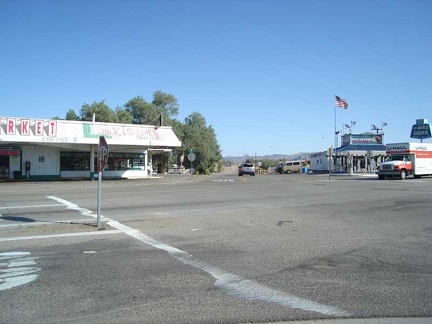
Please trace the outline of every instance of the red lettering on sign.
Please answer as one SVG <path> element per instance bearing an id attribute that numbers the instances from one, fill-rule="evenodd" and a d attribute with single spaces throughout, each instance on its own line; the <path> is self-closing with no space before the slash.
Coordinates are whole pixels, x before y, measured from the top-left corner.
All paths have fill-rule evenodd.
<path id="1" fill-rule="evenodd" d="M 49 121 L 48 132 L 48 136 L 56 136 L 57 124 L 57 122 L 55 121 Z"/>
<path id="2" fill-rule="evenodd" d="M 5 151 L 0 151 L 0 155 L 9 155 L 18 156 L 20 153 L 20 151 L 11 151 L 3 150 Z"/>
<path id="3" fill-rule="evenodd" d="M 43 134 L 43 121 L 38 120 L 38 121 L 35 122 L 35 135 L 40 136 L 44 135 Z"/>
<path id="4" fill-rule="evenodd" d="M 6 132 L 8 135 L 15 135 L 16 130 L 15 129 L 16 123 L 15 119 L 7 119 L 7 123 Z"/>
<path id="5" fill-rule="evenodd" d="M 30 120 L 26 119 L 22 119 L 24 120 L 21 120 L 21 135 L 30 135 L 30 127 L 29 129 Z"/>

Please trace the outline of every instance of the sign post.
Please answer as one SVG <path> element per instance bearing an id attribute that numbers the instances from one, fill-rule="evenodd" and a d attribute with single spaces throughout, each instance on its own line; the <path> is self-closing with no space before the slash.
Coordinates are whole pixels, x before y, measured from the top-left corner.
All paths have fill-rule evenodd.
<path id="1" fill-rule="evenodd" d="M 191 163 L 191 171 L 190 169 L 191 175 L 191 179 L 194 171 L 193 168 L 193 162 L 196 158 L 195 150 L 191 149 L 188 155 L 188 159 Z"/>
<path id="2" fill-rule="evenodd" d="M 101 190 L 102 172 L 104 168 L 107 163 L 109 154 L 109 148 L 104 136 L 100 136 L 99 138 L 97 166 L 98 168 L 98 183 L 97 206 L 97 227 L 101 227 Z"/>
<path id="3" fill-rule="evenodd" d="M 331 177 L 332 167 L 332 161 L 333 163 L 332 159 L 334 152 L 333 146 L 330 146 L 332 147 L 327 149 L 328 166 L 329 176 L 329 181 Z"/>

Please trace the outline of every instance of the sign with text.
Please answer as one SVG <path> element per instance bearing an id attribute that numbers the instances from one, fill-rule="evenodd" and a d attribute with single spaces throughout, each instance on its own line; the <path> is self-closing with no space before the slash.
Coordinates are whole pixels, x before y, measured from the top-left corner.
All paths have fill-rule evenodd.
<path id="1" fill-rule="evenodd" d="M 109 148 L 104 136 L 100 136 L 99 138 L 98 153 L 98 172 L 102 172 L 103 169 L 107 163 L 109 155 Z"/>
<path id="2" fill-rule="evenodd" d="M 430 125 L 425 123 L 426 124 L 417 124 L 412 126 L 411 137 L 410 135 L 411 138 L 420 139 L 430 138 L 432 137 L 431 134 Z"/>

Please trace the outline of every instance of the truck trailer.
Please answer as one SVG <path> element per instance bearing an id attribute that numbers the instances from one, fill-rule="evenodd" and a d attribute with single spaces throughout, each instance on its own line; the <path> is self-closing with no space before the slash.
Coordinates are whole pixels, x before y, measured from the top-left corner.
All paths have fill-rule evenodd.
<path id="1" fill-rule="evenodd" d="M 402 180 L 411 175 L 417 178 L 426 175 L 432 175 L 432 143 L 411 143 L 408 142 L 404 143 L 394 143 L 386 145 L 386 154 L 388 157 L 384 162 L 380 164 L 377 174 L 379 179 L 382 180 L 391 177 L 396 177 L 402 179 Z"/>

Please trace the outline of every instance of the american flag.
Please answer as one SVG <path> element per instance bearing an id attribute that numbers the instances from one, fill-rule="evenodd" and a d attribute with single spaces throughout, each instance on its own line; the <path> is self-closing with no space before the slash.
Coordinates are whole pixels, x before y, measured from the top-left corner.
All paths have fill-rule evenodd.
<path id="1" fill-rule="evenodd" d="M 335 96 L 336 100 L 335 98 L 335 105 L 336 107 L 340 107 L 346 109 L 348 108 L 348 104 L 346 100 L 337 96 Z"/>
<path id="2" fill-rule="evenodd" d="M 377 126 L 373 124 L 371 124 L 371 129 L 373 130 L 377 130 Z"/>

